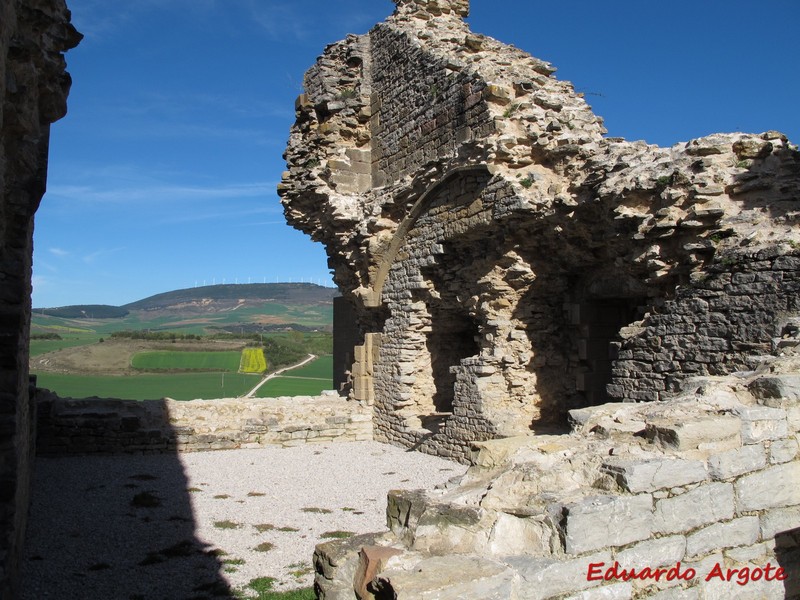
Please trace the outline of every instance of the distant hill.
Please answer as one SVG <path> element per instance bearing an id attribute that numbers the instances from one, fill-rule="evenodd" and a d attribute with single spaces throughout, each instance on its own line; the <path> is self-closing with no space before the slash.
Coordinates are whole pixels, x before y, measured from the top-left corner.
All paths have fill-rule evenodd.
<path id="1" fill-rule="evenodd" d="M 57 331 L 64 328 L 82 328 L 104 333 L 123 330 L 184 331 L 196 333 L 230 332 L 251 334 L 275 331 L 310 331 L 329 330 L 332 326 L 332 299 L 338 294 L 338 290 L 309 283 L 277 283 L 273 284 L 239 284 L 204 286 L 162 293 L 121 306 L 95 305 L 78 305 L 54 308 L 35 308 L 33 314 L 33 325 L 37 332 Z"/>
<path id="2" fill-rule="evenodd" d="M 306 305 L 319 303 L 326 304 L 332 302 L 333 297 L 338 296 L 338 290 L 309 283 L 270 283 L 266 284 L 237 284 L 204 286 L 173 291 L 159 294 L 121 306 L 128 311 L 143 310 L 157 310 L 210 300 L 215 302 L 228 301 L 252 300 L 265 302 L 272 301 L 282 304 Z"/>
<path id="3" fill-rule="evenodd" d="M 122 307 L 107 305 L 74 305 L 54 308 L 34 309 L 36 313 L 48 316 L 71 319 L 78 319 L 82 318 L 99 319 L 121 318 L 128 315 L 129 311 Z"/>

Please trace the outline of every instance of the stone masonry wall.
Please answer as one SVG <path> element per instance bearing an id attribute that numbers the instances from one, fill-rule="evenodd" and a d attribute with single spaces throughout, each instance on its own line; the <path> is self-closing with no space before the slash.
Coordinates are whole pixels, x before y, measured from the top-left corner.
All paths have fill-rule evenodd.
<path id="1" fill-rule="evenodd" d="M 70 15 L 62 0 L 4 0 L 0 7 L 0 598 L 14 598 L 16 593 L 16 576 L 25 527 L 28 503 L 31 462 L 34 449 L 34 409 L 29 390 L 28 363 L 28 335 L 30 312 L 33 217 L 45 189 L 50 124 L 65 115 L 70 78 L 65 72 L 64 52 L 78 44 L 80 36 L 69 23 Z"/>
<path id="2" fill-rule="evenodd" d="M 157 453 L 171 451 L 196 451 L 261 447 L 275 445 L 287 447 L 307 443 L 372 440 L 371 416 L 366 409 L 333 396 L 256 399 L 227 399 L 180 401 L 133 401 L 94 399 L 76 400 L 59 398 L 44 390 L 40 390 L 38 402 L 39 422 L 38 427 L 37 452 L 40 456 L 129 453 Z"/>
<path id="3" fill-rule="evenodd" d="M 362 598 L 515 598 L 520 600 L 657 598 L 661 600 L 764 599 L 800 599 L 800 398 L 799 357 L 794 354 L 763 364 L 760 372 L 738 377 L 696 378 L 685 393 L 662 403 L 614 403 L 571 411 L 572 434 L 529 436 L 478 442 L 473 447 L 470 468 L 462 479 L 434 491 L 398 491 L 388 494 L 387 532 L 318 545 L 315 554 L 316 580 L 323 600 Z"/>
<path id="4" fill-rule="evenodd" d="M 452 154 L 461 143 L 485 137 L 494 128 L 484 93 L 487 83 L 474 74 L 452 69 L 448 60 L 433 56 L 402 31 L 383 25 L 377 25 L 369 34 L 374 53 L 373 62 L 373 89 L 371 105 L 373 144 L 372 156 L 374 185 L 378 186 L 396 182 L 404 177 L 414 176 L 422 165 Z"/>
<path id="5" fill-rule="evenodd" d="M 377 439 L 467 461 L 471 441 L 564 429 L 569 410 L 616 400 L 654 400 L 676 392 L 681 380 L 694 374 L 735 372 L 778 350 L 767 343 L 800 317 L 795 304 L 797 260 L 785 258 L 768 267 L 747 256 L 791 255 L 800 242 L 800 151 L 781 133 L 713 135 L 664 148 L 604 136 L 603 124 L 569 82 L 558 81 L 551 65 L 471 30 L 464 21 L 469 6 L 465 0 L 397 0 L 394 14 L 367 33 L 331 45 L 308 73 L 285 155 L 288 164 L 279 189 L 288 222 L 325 244 L 334 278 L 357 317 L 349 399 L 373 406 Z"/>
<path id="6" fill-rule="evenodd" d="M 621 400 L 648 401 L 664 399 L 680 391 L 685 378 L 753 370 L 768 357 L 800 343 L 800 254 L 789 243 L 753 252 L 739 251 L 726 253 L 717 263 L 695 276 L 692 284 L 679 290 L 674 300 L 670 300 L 639 323 L 625 328 L 612 373 L 613 378 L 608 388 L 610 395 Z"/>

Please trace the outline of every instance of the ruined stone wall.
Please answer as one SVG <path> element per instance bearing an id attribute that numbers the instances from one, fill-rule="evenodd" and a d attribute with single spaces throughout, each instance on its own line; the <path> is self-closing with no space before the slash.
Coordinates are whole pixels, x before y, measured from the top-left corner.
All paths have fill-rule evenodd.
<path id="1" fill-rule="evenodd" d="M 487 136 L 493 130 L 493 126 L 484 93 L 487 84 L 473 73 L 455 70 L 446 58 L 432 56 L 407 33 L 387 25 L 378 25 L 369 33 L 373 55 L 373 78 L 371 103 L 373 148 L 372 154 L 374 185 L 378 186 L 396 182 L 405 177 L 414 177 L 423 166 L 433 161 L 453 155 L 460 144 Z"/>
<path id="2" fill-rule="evenodd" d="M 719 261 L 695 276 L 693 284 L 678 290 L 675 299 L 669 300 L 639 323 L 625 330 L 612 372 L 613 378 L 608 388 L 612 397 L 625 400 L 648 401 L 665 399 L 681 391 L 688 377 L 753 371 L 766 359 L 800 343 L 800 254 L 790 244 L 752 252 L 741 251 L 726 253 Z"/>
<path id="3" fill-rule="evenodd" d="M 763 373 L 741 377 L 695 379 L 692 392 L 662 403 L 615 403 L 571 411 L 573 430 L 569 435 L 527 436 L 475 443 L 471 467 L 462 479 L 436 491 L 390 491 L 387 510 L 388 533 L 369 534 L 345 541 L 319 544 L 315 554 L 316 582 L 325 600 L 365 598 L 364 589 L 380 597 L 415 598 L 516 598 L 521 599 L 608 598 L 710 599 L 715 598 L 792 599 L 800 597 L 800 388 L 797 355 L 765 363 Z"/>
<path id="4" fill-rule="evenodd" d="M 34 447 L 34 409 L 29 388 L 28 365 L 28 335 L 30 312 L 33 217 L 45 189 L 50 124 L 65 115 L 69 82 L 62 53 L 78 44 L 80 36 L 69 23 L 69 14 L 62 0 L 10 0 L 0 3 L 0 190 L 0 357 L 0 526 L 0 597 L 15 598 L 19 554 L 24 534 L 28 503 L 31 463 Z"/>
<path id="5" fill-rule="evenodd" d="M 38 425 L 37 454 L 51 456 L 96 454 L 181 452 L 262 447 L 276 445 L 287 447 L 307 443 L 316 443 L 371 440 L 373 436 L 370 411 L 354 403 L 348 403 L 335 396 L 305 397 L 301 396 L 263 399 L 227 399 L 180 401 L 169 400 L 140 402 L 98 398 L 77 400 L 59 398 L 41 389 L 38 400 Z"/>
<path id="6" fill-rule="evenodd" d="M 279 188 L 288 222 L 325 244 L 334 276 L 358 318 L 350 398 L 374 407 L 377 438 L 466 461 L 471 441 L 564 428 L 568 410 L 616 399 L 657 399 L 663 391 L 676 392 L 682 379 L 698 371 L 688 357 L 713 352 L 714 374 L 739 370 L 763 349 L 764 331 L 781 327 L 797 308 L 786 300 L 794 293 L 795 263 L 774 271 L 767 297 L 748 304 L 734 294 L 753 294 L 753 285 L 731 289 L 738 309 L 726 312 L 733 343 L 709 342 L 718 310 L 694 312 L 684 300 L 727 269 L 727 261 L 799 243 L 800 152 L 781 133 L 715 135 L 666 148 L 604 137 L 602 124 L 568 82 L 556 80 L 553 67 L 520 51 L 470 31 L 463 19 L 469 3 L 449 0 L 401 1 L 393 15 L 364 36 L 352 36 L 331 46 L 308 73 L 286 153 L 288 169 Z M 685 333 L 691 323 L 698 335 L 654 334 L 665 326 Z M 741 271 L 732 284 L 746 283 Z"/>

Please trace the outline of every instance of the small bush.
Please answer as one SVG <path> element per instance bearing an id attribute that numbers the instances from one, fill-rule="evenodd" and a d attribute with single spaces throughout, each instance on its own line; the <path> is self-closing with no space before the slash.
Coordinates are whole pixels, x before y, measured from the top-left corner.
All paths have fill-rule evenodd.
<path id="1" fill-rule="evenodd" d="M 343 539 L 348 538 L 353 536 L 354 534 L 353 532 L 337 530 L 333 531 L 326 532 L 321 535 L 321 538 L 326 539 Z"/>
<path id="2" fill-rule="evenodd" d="M 332 512 L 331 510 L 323 508 L 311 507 L 305 507 L 300 510 L 303 512 L 309 513 L 328 514 Z"/>
<path id="3" fill-rule="evenodd" d="M 261 552 L 267 552 L 273 549 L 275 545 L 269 542 L 263 542 L 254 548 L 254 550 Z"/>

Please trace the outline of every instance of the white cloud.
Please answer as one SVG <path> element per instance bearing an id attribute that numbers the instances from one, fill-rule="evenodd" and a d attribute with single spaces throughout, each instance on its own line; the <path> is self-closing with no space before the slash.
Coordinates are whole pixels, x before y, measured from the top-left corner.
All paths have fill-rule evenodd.
<path id="1" fill-rule="evenodd" d="M 48 249 L 50 253 L 58 257 L 65 257 L 70 255 L 70 252 L 66 250 L 56 247 L 52 247 Z"/>
<path id="2" fill-rule="evenodd" d="M 91 185 L 71 184 L 56 184 L 49 187 L 47 194 L 50 199 L 57 198 L 73 202 L 92 203 L 144 203 L 173 204 L 177 202 L 205 200 L 227 200 L 251 198 L 270 198 L 275 196 L 277 182 L 236 183 L 213 185 L 191 185 L 167 183 L 161 183 L 145 180 L 135 183 L 124 178 L 120 180 L 111 180 Z"/>
<path id="3" fill-rule="evenodd" d="M 116 247 L 118 248 L 104 249 L 100 249 L 87 255 L 83 256 L 83 262 L 89 264 L 94 263 L 98 258 L 126 250 L 126 247 Z"/>

